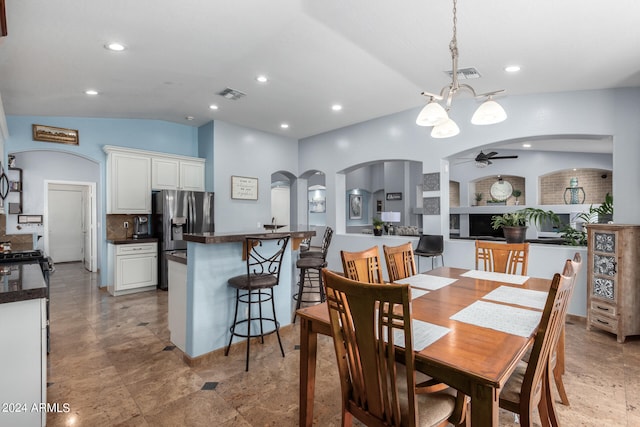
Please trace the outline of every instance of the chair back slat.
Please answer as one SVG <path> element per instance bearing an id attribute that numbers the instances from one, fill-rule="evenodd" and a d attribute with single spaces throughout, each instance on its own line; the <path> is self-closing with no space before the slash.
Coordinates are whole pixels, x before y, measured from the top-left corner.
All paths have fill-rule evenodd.
<path id="1" fill-rule="evenodd" d="M 323 278 L 326 288 L 332 334 L 339 368 L 343 403 L 343 407 L 368 426 L 415 426 L 417 421 L 415 386 L 414 355 L 412 351 L 405 352 L 406 378 L 398 378 L 395 349 L 397 344 L 412 350 L 411 312 L 408 285 L 391 284 L 386 287 L 352 280 L 323 268 Z M 403 421 L 401 413 L 401 401 L 403 397 L 407 399 L 409 419 Z M 397 381 L 406 381 L 408 394 L 400 393 Z M 402 342 L 395 342 L 395 331 L 402 331 L 404 336 Z"/>
<path id="2" fill-rule="evenodd" d="M 476 252 L 475 268 L 487 271 L 523 275 L 527 274 L 528 261 L 529 243 L 520 243 L 512 244 L 475 240 Z"/>
<path id="3" fill-rule="evenodd" d="M 378 245 L 358 252 L 353 252 L 341 251 L 341 257 L 345 276 L 352 280 L 369 283 L 384 283 Z"/>
<path id="4" fill-rule="evenodd" d="M 413 248 L 411 241 L 404 244 L 394 247 L 383 245 L 383 251 L 387 268 L 390 283 L 416 274 L 416 269 Z"/>

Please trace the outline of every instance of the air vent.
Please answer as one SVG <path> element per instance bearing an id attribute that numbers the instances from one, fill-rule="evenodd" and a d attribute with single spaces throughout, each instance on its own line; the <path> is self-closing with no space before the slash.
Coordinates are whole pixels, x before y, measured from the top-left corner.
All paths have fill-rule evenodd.
<path id="1" fill-rule="evenodd" d="M 457 76 L 458 80 L 476 79 L 481 77 L 480 73 L 473 67 L 469 67 L 469 68 L 458 69 Z M 452 70 L 446 72 L 451 78 L 453 73 Z"/>
<path id="2" fill-rule="evenodd" d="M 228 99 L 233 100 L 237 100 L 245 96 L 246 96 L 246 94 L 240 91 L 234 89 L 228 88 L 227 88 L 222 91 L 218 94 Z"/>

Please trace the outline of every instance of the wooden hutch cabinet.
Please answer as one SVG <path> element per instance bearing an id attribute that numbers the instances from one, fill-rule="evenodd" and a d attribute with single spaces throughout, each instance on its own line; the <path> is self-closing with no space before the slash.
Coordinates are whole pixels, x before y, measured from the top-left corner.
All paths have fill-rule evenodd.
<path id="1" fill-rule="evenodd" d="M 640 335 L 640 225 L 602 224 L 589 224 L 587 228 L 588 232 L 588 260 L 587 329 L 596 328 L 616 334 L 618 342 L 623 343 L 628 335 Z"/>

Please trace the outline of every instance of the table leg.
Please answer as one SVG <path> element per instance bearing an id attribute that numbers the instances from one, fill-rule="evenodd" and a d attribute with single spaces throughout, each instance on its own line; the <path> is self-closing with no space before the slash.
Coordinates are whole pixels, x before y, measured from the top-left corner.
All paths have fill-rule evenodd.
<path id="1" fill-rule="evenodd" d="M 474 386 L 472 390 L 473 394 L 471 397 L 471 425 L 485 427 L 498 426 L 499 402 L 499 394 L 497 389 L 487 385 L 478 385 L 480 384 Z"/>
<path id="2" fill-rule="evenodd" d="M 311 427 L 313 423 L 313 411 L 315 384 L 316 363 L 317 353 L 317 333 L 311 330 L 311 321 L 301 317 L 300 334 L 300 373 L 299 396 L 299 425 L 304 426 Z"/>

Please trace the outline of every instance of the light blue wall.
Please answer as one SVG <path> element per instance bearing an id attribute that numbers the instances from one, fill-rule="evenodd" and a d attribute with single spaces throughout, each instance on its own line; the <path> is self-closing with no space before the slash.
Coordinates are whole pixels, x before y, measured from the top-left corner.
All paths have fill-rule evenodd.
<path id="1" fill-rule="evenodd" d="M 257 224 L 271 223 L 271 175 L 276 172 L 288 172 L 298 177 L 298 143 L 296 139 L 279 136 L 216 120 L 214 127 L 214 168 L 216 201 L 215 205 L 216 231 L 234 231 L 257 230 Z M 258 178 L 258 201 L 231 199 L 231 176 L 242 176 Z M 307 209 L 307 191 L 305 186 L 302 198 L 297 196 L 297 192 L 292 184 L 291 196 L 292 195 L 291 205 L 295 206 L 299 203 Z"/>
<path id="2" fill-rule="evenodd" d="M 92 160 L 99 165 L 99 179 L 96 184 L 99 206 L 106 206 L 106 155 L 101 148 L 105 145 L 112 145 L 189 156 L 198 156 L 197 129 L 189 126 L 154 120 L 112 119 L 28 116 L 7 116 L 9 136 L 5 143 L 5 153 L 22 152 L 45 150 L 69 153 Z M 32 124 L 40 124 L 79 130 L 79 145 L 73 145 L 32 141 Z M 47 167 L 55 170 L 56 180 L 76 180 L 73 157 L 60 164 L 55 163 L 56 158 L 52 157 Z M 103 208 L 98 214 L 99 255 L 106 254 L 106 231 L 102 225 L 107 219 Z M 102 273 L 107 271 L 107 261 L 105 256 L 101 256 L 99 263 Z M 24 175 L 40 175 L 41 172 L 24 169 Z M 106 286 L 106 274 L 101 274 L 101 284 Z M 38 164 L 34 168 L 41 168 Z"/>
<path id="3" fill-rule="evenodd" d="M 205 158 L 205 191 L 214 191 L 214 186 L 215 182 L 214 175 L 214 122 L 212 121 L 198 128 L 198 157 Z"/>

